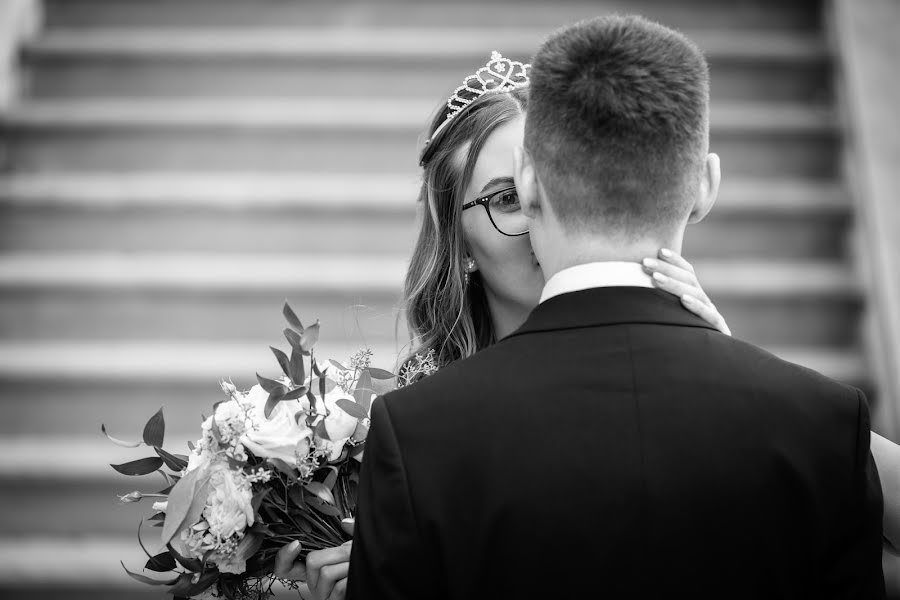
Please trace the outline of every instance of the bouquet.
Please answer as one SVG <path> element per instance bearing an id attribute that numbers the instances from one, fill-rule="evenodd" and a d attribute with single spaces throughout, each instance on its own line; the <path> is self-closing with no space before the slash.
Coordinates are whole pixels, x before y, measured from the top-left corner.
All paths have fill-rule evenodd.
<path id="1" fill-rule="evenodd" d="M 154 498 L 149 523 L 161 530 L 160 551 L 152 554 L 143 543 L 139 526 L 138 541 L 148 557 L 144 570 L 168 575 L 161 579 L 124 569 L 134 580 L 165 587 L 176 598 L 200 596 L 234 599 L 270 597 L 276 580 L 272 573 L 276 552 L 287 543 L 300 540 L 304 552 L 340 545 L 351 538 L 352 528 L 347 525 L 355 511 L 360 462 L 368 429 L 370 405 L 375 396 L 393 389 L 397 382 L 393 373 L 371 366 L 372 352 L 365 348 L 350 357 L 347 367 L 334 360 L 317 361 L 314 350 L 321 329 L 318 322 L 306 328 L 286 302 L 283 311 L 289 326 L 283 332 L 290 346 L 290 355 L 271 347 L 283 375 L 270 379 L 257 374 L 258 384 L 243 392 L 227 381 L 220 382 L 225 398 L 212 407 L 212 415 L 202 421 L 200 437 L 185 456 L 163 450 L 165 423 L 162 408 L 145 425 L 141 442 L 128 442 L 111 437 L 102 425 L 102 432 L 114 443 L 128 447 L 151 446 L 155 455 L 111 467 L 123 475 L 140 476 L 160 472 L 167 486 L 156 494 L 131 493 L 119 498 L 126 503 Z M 294 582 L 281 582 L 296 589 Z"/>

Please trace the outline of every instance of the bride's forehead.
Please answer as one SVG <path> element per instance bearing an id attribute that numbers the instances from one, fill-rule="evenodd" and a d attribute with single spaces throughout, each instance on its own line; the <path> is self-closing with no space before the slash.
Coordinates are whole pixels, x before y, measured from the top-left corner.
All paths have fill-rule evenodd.
<path id="1" fill-rule="evenodd" d="M 497 127 L 485 141 L 476 159 L 471 182 L 472 186 L 480 190 L 485 183 L 500 176 L 511 176 L 513 172 L 513 150 L 523 143 L 524 130 L 521 119 L 516 119 Z"/>

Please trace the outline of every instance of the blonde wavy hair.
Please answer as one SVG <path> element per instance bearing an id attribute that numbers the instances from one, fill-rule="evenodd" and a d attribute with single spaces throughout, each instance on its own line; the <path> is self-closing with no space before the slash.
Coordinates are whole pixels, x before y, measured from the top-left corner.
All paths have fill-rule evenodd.
<path id="1" fill-rule="evenodd" d="M 519 88 L 506 92 L 483 95 L 475 100 L 446 126 L 429 150 L 430 157 L 423 166 L 423 180 L 418 199 L 420 211 L 420 229 L 405 279 L 402 305 L 406 318 L 412 350 L 400 369 L 408 366 L 410 359 L 433 352 L 435 362 L 440 367 L 469 356 L 494 342 L 495 337 L 483 286 L 478 272 L 472 273 L 467 285 L 464 262 L 466 252 L 460 208 L 477 159 L 485 142 L 497 127 L 523 114 L 527 106 L 527 88 Z M 431 122 L 428 132 L 429 138 L 444 121 L 447 111 L 440 111 Z M 466 148 L 463 162 L 459 158 L 459 149 Z"/>

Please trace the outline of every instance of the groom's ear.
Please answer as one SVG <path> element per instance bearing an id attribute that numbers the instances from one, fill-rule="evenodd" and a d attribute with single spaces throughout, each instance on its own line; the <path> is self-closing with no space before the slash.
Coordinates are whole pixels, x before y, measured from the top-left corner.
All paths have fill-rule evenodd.
<path id="1" fill-rule="evenodd" d="M 721 175 L 720 160 L 718 155 L 713 152 L 707 155 L 700 183 L 698 196 L 696 200 L 688 221 L 689 224 L 695 224 L 700 222 L 704 219 L 714 206 L 718 193 L 721 180 Z"/>
<path id="2" fill-rule="evenodd" d="M 540 212 L 539 185 L 533 161 L 530 155 L 524 147 L 518 146 L 513 149 L 514 157 L 514 180 L 522 210 L 526 217 L 533 218 Z"/>

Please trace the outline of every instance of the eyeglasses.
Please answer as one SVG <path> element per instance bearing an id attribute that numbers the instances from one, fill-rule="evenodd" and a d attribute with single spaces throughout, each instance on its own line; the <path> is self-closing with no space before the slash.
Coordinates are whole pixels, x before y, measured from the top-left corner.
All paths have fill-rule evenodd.
<path id="1" fill-rule="evenodd" d="M 529 232 L 527 219 L 522 211 L 515 186 L 498 190 L 467 203 L 462 206 L 463 211 L 478 205 L 484 207 L 491 222 L 496 230 L 506 236 L 512 237 L 524 235 Z"/>

